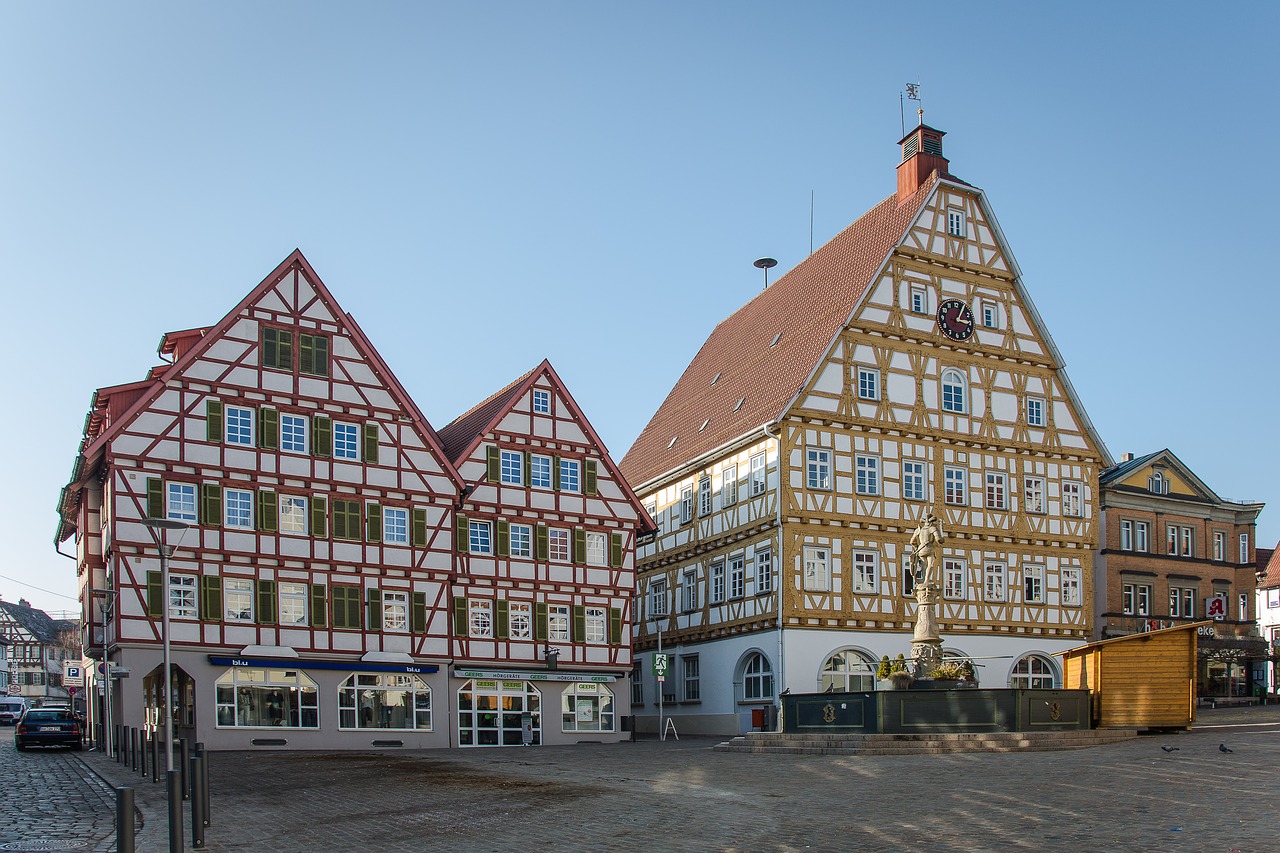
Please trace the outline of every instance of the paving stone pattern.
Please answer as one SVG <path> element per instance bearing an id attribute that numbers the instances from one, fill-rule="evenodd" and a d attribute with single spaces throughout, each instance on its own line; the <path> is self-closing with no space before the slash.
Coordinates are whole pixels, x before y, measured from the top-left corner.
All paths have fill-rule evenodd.
<path id="1" fill-rule="evenodd" d="M 718 753 L 713 739 L 529 748 L 341 753 L 235 752 L 211 754 L 212 820 L 206 851 L 592 851 L 1072 851 L 1207 851 L 1269 853 L 1280 849 L 1274 806 L 1280 793 L 1280 707 L 1201 711 L 1196 730 L 1074 751 L 923 756 L 779 756 Z M 137 786 L 144 820 L 138 850 L 165 850 L 163 791 L 147 782 Z M 85 762 L 109 778 L 135 779 L 105 757 L 88 755 Z M 1218 752 L 1224 740 L 1235 752 Z"/>
<path id="2" fill-rule="evenodd" d="M 14 727 L 1 727 L 0 732 L 0 851 L 43 849 L 72 849 L 93 853 L 115 850 L 115 798 L 109 787 L 80 761 L 76 753 L 64 747 L 30 749 L 20 752 L 13 745 Z M 49 846 L 60 841 L 77 844 L 65 848 Z"/>

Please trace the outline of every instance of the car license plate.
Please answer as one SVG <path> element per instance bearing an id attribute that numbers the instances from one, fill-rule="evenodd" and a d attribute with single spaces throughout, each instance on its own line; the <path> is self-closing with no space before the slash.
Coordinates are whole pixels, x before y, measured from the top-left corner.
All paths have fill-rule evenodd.
<path id="1" fill-rule="evenodd" d="M 42 732 L 53 732 L 60 731 L 60 727 L 54 726 L 41 726 L 37 729 Z"/>

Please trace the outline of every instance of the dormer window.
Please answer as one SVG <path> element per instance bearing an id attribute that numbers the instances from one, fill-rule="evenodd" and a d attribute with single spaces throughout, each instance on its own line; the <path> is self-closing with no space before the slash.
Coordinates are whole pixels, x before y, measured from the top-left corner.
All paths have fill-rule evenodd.
<path id="1" fill-rule="evenodd" d="M 776 346 L 780 340 L 782 336 L 781 331 L 775 335 L 770 344 L 770 348 Z"/>
<path id="2" fill-rule="evenodd" d="M 1149 491 L 1154 494 L 1164 495 L 1169 493 L 1169 481 L 1160 471 L 1156 471 L 1149 477 Z"/>

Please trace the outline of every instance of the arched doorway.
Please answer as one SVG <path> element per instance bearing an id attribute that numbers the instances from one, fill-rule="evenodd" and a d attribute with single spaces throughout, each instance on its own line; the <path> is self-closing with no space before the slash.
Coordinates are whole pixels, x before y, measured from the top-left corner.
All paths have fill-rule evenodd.
<path id="1" fill-rule="evenodd" d="M 163 665 L 157 666 L 143 679 L 143 703 L 146 715 L 145 728 L 153 734 L 164 729 L 163 708 L 174 707 L 173 727 L 175 739 L 195 740 L 196 732 L 195 680 L 176 664 L 171 664 L 171 678 L 173 693 L 173 703 L 164 701 L 164 682 Z"/>

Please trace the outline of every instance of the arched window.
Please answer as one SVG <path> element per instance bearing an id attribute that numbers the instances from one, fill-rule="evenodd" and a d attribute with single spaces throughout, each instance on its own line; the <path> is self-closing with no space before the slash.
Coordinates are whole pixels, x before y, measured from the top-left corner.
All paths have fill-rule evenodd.
<path id="1" fill-rule="evenodd" d="M 942 409 L 947 412 L 964 413 L 967 409 L 967 383 L 962 373 L 954 368 L 948 368 L 941 373 Z"/>
<path id="2" fill-rule="evenodd" d="M 875 690 L 875 675 L 877 664 L 872 657 L 854 649 L 845 649 L 834 653 L 824 663 L 820 678 L 819 691 L 848 692 L 868 692 Z"/>
<path id="3" fill-rule="evenodd" d="M 1010 687 L 1017 689 L 1055 689 L 1057 677 L 1052 662 L 1044 656 L 1036 654 L 1028 654 L 1017 661 L 1013 668 L 1010 678 Z"/>
<path id="4" fill-rule="evenodd" d="M 766 657 L 758 652 L 753 652 L 746 658 L 743 668 L 743 688 L 745 700 L 757 700 L 771 698 L 774 693 L 773 675 L 771 665 Z"/>

